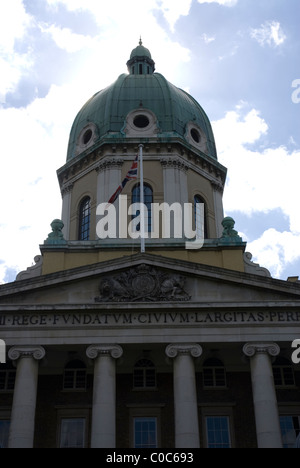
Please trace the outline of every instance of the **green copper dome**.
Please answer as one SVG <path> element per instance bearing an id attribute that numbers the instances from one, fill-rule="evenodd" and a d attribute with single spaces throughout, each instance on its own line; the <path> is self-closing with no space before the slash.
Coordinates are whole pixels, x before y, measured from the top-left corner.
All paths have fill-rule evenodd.
<path id="1" fill-rule="evenodd" d="M 199 149 L 209 157 L 217 159 L 215 143 L 213 134 L 209 119 L 204 111 L 194 98 L 187 93 L 168 82 L 165 77 L 158 73 L 154 73 L 155 65 L 148 50 L 142 46 L 140 40 L 140 45 L 132 52 L 131 57 L 127 65 L 130 74 L 123 74 L 110 86 L 94 95 L 82 108 L 75 119 L 70 135 L 67 161 L 87 151 L 93 151 L 104 143 L 126 141 L 130 138 L 125 131 L 127 117 L 132 111 L 143 109 L 154 114 L 157 124 L 157 130 L 153 138 L 163 141 L 180 140 L 186 145 L 190 145 L 192 135 L 196 145 L 202 136 L 205 141 L 205 150 Z"/>

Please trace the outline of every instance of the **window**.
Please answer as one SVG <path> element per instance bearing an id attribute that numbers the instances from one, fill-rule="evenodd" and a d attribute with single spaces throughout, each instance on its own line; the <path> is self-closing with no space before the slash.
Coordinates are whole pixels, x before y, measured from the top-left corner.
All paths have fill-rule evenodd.
<path id="1" fill-rule="evenodd" d="M 151 417 L 138 417 L 134 419 L 134 448 L 140 449 L 145 448 L 154 449 L 152 448 L 157 448 L 158 444 L 157 439 L 157 418 Z"/>
<path id="2" fill-rule="evenodd" d="M 8 448 L 9 431 L 10 425 L 10 421 L 8 420 L 0 420 L 0 449 L 7 448 Z"/>
<path id="3" fill-rule="evenodd" d="M 85 391 L 86 389 L 86 379 L 87 381 L 86 372 L 86 366 L 82 361 L 78 360 L 74 360 L 69 363 L 65 368 L 64 373 L 63 390 L 76 391 L 80 390 Z"/>
<path id="4" fill-rule="evenodd" d="M 86 151 L 93 146 L 97 139 L 98 139 L 99 135 L 98 129 L 95 123 L 91 122 L 89 122 L 86 126 L 81 129 L 77 142 L 75 150 L 75 156 L 81 154 Z"/>
<path id="5" fill-rule="evenodd" d="M 229 417 L 225 416 L 206 416 L 206 425 L 207 447 L 210 448 L 231 448 L 230 427 L 229 421 Z"/>
<path id="6" fill-rule="evenodd" d="M 133 121 L 134 125 L 139 128 L 146 128 L 150 124 L 150 120 L 149 119 L 146 115 L 140 114 L 135 117 Z"/>
<path id="7" fill-rule="evenodd" d="M 216 359 L 208 359 L 203 366 L 203 384 L 204 388 L 222 388 L 226 387 L 226 374 L 225 369 L 223 364 L 220 360 Z"/>
<path id="8" fill-rule="evenodd" d="M 13 366 L 8 364 L 4 366 L 1 366 L 0 375 L 0 392 L 11 392 L 14 390 L 16 374 L 16 370 L 12 367 Z"/>
<path id="9" fill-rule="evenodd" d="M 201 139 L 201 136 L 198 130 L 194 128 L 192 128 L 190 132 L 193 139 L 196 143 L 200 143 Z"/>
<path id="10" fill-rule="evenodd" d="M 280 416 L 280 424 L 283 441 L 283 447 L 286 448 L 296 448 L 297 439 L 300 434 L 300 417 L 298 416 Z"/>
<path id="11" fill-rule="evenodd" d="M 86 145 L 89 143 L 93 135 L 93 133 L 91 129 L 90 129 L 86 130 L 86 131 L 83 136 L 83 144 Z"/>
<path id="12" fill-rule="evenodd" d="M 60 448 L 85 448 L 85 444 L 86 418 L 72 418 L 70 419 L 61 419 L 60 444 Z"/>
<path id="13" fill-rule="evenodd" d="M 154 364 L 150 360 L 146 359 L 140 359 L 136 364 L 134 368 L 134 377 L 133 375 L 134 383 L 134 389 L 151 389 L 156 388 L 156 372 Z"/>
<path id="14" fill-rule="evenodd" d="M 151 206 L 153 202 L 153 191 L 151 187 L 145 183 L 144 188 L 144 203 L 147 208 L 148 212 L 148 216 L 145 220 L 145 231 L 149 233 L 151 233 L 152 229 L 152 206 Z M 137 185 L 133 188 L 132 193 L 132 204 L 137 203 L 141 203 L 141 196 L 140 185 Z M 140 230 L 140 225 L 139 223 L 135 231 L 139 232 Z M 134 215 L 133 219 L 141 214 L 138 210 L 136 217 Z"/>
<path id="15" fill-rule="evenodd" d="M 280 387 L 296 386 L 295 385 L 295 379 L 293 367 L 288 359 L 281 357 L 278 357 L 273 365 L 273 372 L 275 384 L 275 386 Z"/>
<path id="16" fill-rule="evenodd" d="M 78 239 L 81 241 L 86 241 L 90 240 L 90 230 L 91 208 L 91 200 L 89 197 L 85 197 L 82 201 L 79 208 L 79 232 Z"/>
<path id="17" fill-rule="evenodd" d="M 208 237 L 207 218 L 207 211 L 206 204 L 204 200 L 201 196 L 197 195 L 194 198 L 194 208 L 195 226 L 197 227 L 199 216 L 199 212 L 197 209 L 197 204 L 204 204 L 204 238 L 207 239 Z"/>

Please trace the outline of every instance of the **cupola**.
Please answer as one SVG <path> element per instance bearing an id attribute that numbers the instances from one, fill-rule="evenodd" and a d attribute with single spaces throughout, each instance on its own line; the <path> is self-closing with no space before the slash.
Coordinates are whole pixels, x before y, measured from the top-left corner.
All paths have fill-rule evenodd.
<path id="1" fill-rule="evenodd" d="M 149 50 L 143 46 L 142 39 L 140 39 L 139 44 L 132 52 L 129 60 L 127 64 L 129 74 L 134 75 L 150 75 L 154 73 L 155 69 L 155 63 L 152 59 L 151 54 Z"/>

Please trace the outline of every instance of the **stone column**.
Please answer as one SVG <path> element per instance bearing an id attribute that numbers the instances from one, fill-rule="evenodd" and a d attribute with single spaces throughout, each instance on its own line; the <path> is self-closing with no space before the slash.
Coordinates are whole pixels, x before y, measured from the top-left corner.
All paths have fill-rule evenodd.
<path id="1" fill-rule="evenodd" d="M 87 356 L 91 359 L 95 359 L 94 378 L 93 400 L 92 421 L 92 427 L 91 448 L 115 448 L 116 442 L 116 360 L 122 356 L 123 352 L 122 348 L 117 345 L 92 345 L 87 350 Z"/>
<path id="2" fill-rule="evenodd" d="M 181 159 L 177 155 L 177 157 L 166 156 L 166 157 L 161 158 L 161 164 L 163 168 L 164 188 L 164 202 L 171 204 L 177 202 L 183 205 L 183 204 L 188 202 L 188 188 L 187 177 L 188 165 Z"/>
<path id="3" fill-rule="evenodd" d="M 278 345 L 274 343 L 249 343 L 244 346 L 243 350 L 245 355 L 251 358 L 251 373 L 255 413 L 258 445 L 259 448 L 282 448 L 282 439 L 280 426 L 277 400 L 274 381 L 271 358 L 279 355 L 280 349 Z"/>
<path id="4" fill-rule="evenodd" d="M 39 346 L 32 347 L 22 346 L 15 346 L 9 350 L 8 356 L 13 361 L 17 361 L 17 369 L 14 393 L 10 428 L 9 439 L 9 448 L 33 448 L 34 440 L 35 417 L 38 377 L 38 373 L 39 361 L 45 357 L 45 351 L 43 347 Z"/>
<path id="5" fill-rule="evenodd" d="M 97 174 L 97 207 L 103 203 L 107 204 L 107 203 L 116 190 L 120 184 L 122 180 L 122 168 L 125 160 L 108 157 L 101 161 L 100 165 L 96 168 Z M 116 210 L 116 217 L 117 221 L 116 226 L 117 234 L 119 231 L 119 205 L 120 199 L 113 204 Z M 131 203 L 131 198 L 128 201 L 129 206 Z M 97 217 L 96 225 L 99 220 L 98 215 Z M 96 234 L 96 240 L 98 237 L 96 232 Z M 126 231 L 126 238 L 127 236 L 127 229 Z"/>
<path id="6" fill-rule="evenodd" d="M 66 184 L 62 189 L 61 193 L 62 195 L 62 214 L 61 219 L 64 223 L 64 227 L 62 231 L 64 236 L 65 240 L 70 240 L 70 228 L 71 210 L 71 206 L 72 192 L 74 185 L 75 184 Z"/>
<path id="7" fill-rule="evenodd" d="M 221 239 L 223 231 L 222 222 L 224 218 L 223 199 L 222 201 L 223 197 L 224 186 L 220 183 L 212 182 L 211 180 L 211 185 L 213 190 L 214 206 L 215 219 L 216 231 L 216 237 Z"/>
<path id="8" fill-rule="evenodd" d="M 164 203 L 166 203 L 170 206 L 176 203 L 180 203 L 183 212 L 185 203 L 188 203 L 188 183 L 187 178 L 188 166 L 182 159 L 177 156 L 165 156 L 160 159 L 163 170 L 164 198 Z M 173 223 L 171 223 L 171 229 L 170 234 L 171 238 L 174 238 L 175 232 Z M 170 227 L 170 226 L 164 226 L 164 229 L 167 233 Z M 184 227 L 184 223 L 182 223 L 182 230 Z"/>
<path id="9" fill-rule="evenodd" d="M 176 448 L 200 448 L 198 410 L 194 362 L 193 358 L 199 358 L 202 354 L 202 349 L 200 345 L 196 344 L 171 344 L 166 349 L 166 355 L 170 358 L 174 359 L 174 390 L 175 412 L 175 444 Z"/>
<path id="10" fill-rule="evenodd" d="M 107 203 L 110 198 L 114 193 L 117 188 L 121 182 L 122 178 L 122 167 L 124 163 L 123 159 L 109 158 L 104 159 L 100 164 L 96 170 L 98 175 L 97 180 L 97 206 L 102 203 Z M 132 164 L 132 162 L 129 163 Z"/>

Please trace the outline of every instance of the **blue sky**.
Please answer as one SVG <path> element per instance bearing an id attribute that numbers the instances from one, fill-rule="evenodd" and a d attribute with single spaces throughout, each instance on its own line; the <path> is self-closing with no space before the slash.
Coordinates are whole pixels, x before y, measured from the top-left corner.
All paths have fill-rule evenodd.
<path id="1" fill-rule="evenodd" d="M 252 252 L 254 261 L 270 269 L 273 276 L 282 279 L 300 275 L 300 220 L 298 204 L 300 188 L 299 180 L 300 168 L 300 0 L 126 0 L 11 0 L 0 4 L 0 131 L 1 135 L 0 208 L 0 283 L 14 280 L 16 273 L 32 265 L 34 256 L 39 254 L 39 246 L 49 234 L 51 220 L 61 216 L 61 198 L 55 171 L 65 163 L 69 132 L 76 113 L 93 94 L 113 82 L 122 73 L 126 72 L 126 63 L 141 34 L 144 45 L 149 48 L 156 63 L 156 70 L 177 86 L 189 91 L 205 109 L 213 124 L 220 162 L 228 168 L 228 178 L 224 198 L 225 212 L 236 219 L 236 228 L 248 243 L 248 251 Z"/>

